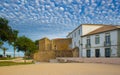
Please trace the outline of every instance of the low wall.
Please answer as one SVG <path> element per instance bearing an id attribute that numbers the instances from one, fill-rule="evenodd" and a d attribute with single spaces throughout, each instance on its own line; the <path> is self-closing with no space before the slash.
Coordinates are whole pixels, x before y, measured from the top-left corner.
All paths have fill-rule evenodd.
<path id="1" fill-rule="evenodd" d="M 47 62 L 51 59 L 56 59 L 56 57 L 73 57 L 73 51 L 71 50 L 42 50 L 44 51 L 40 51 L 34 54 L 34 60 L 36 61 L 43 62 Z"/>
<path id="2" fill-rule="evenodd" d="M 54 51 L 46 50 L 42 50 L 44 51 L 39 51 L 39 52 L 34 54 L 34 60 L 37 61 L 44 62 L 48 62 L 50 58 L 51 59 L 55 59 L 55 52 Z"/>
<path id="3" fill-rule="evenodd" d="M 120 64 L 120 58 L 55 58 L 59 61 L 57 62 L 67 62 L 65 63 L 69 62 L 73 62 L 84 63 L 97 63 L 110 64 Z"/>
<path id="4" fill-rule="evenodd" d="M 73 57 L 73 54 L 71 50 L 55 50 L 55 57 Z"/>

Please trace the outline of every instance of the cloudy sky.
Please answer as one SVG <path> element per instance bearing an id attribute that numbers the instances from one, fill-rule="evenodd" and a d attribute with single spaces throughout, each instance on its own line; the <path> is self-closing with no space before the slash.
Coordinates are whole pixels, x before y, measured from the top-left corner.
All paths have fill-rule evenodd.
<path id="1" fill-rule="evenodd" d="M 50 39 L 55 38 L 67 37 L 66 36 L 67 34 L 75 28 L 81 24 L 87 24 L 85 23 L 96 24 L 107 24 L 120 25 L 120 0 L 0 0 L 0 17 L 4 17 L 6 18 L 10 21 L 9 24 L 12 28 L 19 30 L 19 35 L 25 35 L 32 39 L 33 40 L 39 39 L 43 37 L 49 37 Z"/>

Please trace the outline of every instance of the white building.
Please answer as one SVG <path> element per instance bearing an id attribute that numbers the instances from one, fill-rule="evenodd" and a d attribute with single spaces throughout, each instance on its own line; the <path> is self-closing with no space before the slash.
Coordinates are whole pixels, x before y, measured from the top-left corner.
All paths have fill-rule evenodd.
<path id="1" fill-rule="evenodd" d="M 116 57 L 120 56 L 120 26 L 103 26 L 87 34 L 82 36 L 83 44 L 83 49 L 82 49 L 83 51 L 82 56 L 85 57 Z"/>
<path id="2" fill-rule="evenodd" d="M 120 56 L 119 49 L 120 51 L 120 47 L 118 46 L 120 43 L 119 44 L 120 40 L 120 28 L 117 26 L 99 25 L 101 24 L 83 24 L 81 25 L 75 29 L 70 33 L 69 33 L 67 37 L 70 38 L 72 38 L 72 48 L 78 47 L 79 49 L 79 56 L 82 57 L 103 57 L 107 56 L 105 57 L 114 56 Z M 119 39 L 119 43 L 118 41 Z M 108 40 L 109 38 L 109 41 Z M 107 39 L 107 42 L 106 41 Z M 109 45 L 108 43 L 109 42 Z"/>

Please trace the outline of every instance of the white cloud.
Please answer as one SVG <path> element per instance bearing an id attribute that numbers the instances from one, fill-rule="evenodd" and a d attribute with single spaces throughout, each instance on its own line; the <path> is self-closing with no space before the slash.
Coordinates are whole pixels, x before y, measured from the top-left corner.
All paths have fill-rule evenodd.
<path id="1" fill-rule="evenodd" d="M 58 8 L 62 11 L 64 11 L 64 8 L 62 7 Z"/>
<path id="2" fill-rule="evenodd" d="M 39 0 L 35 0 L 35 1 L 38 7 L 40 5 L 39 2 Z"/>
<path id="3" fill-rule="evenodd" d="M 69 4 L 70 3 L 74 0 L 68 0 Z"/>
<path id="4" fill-rule="evenodd" d="M 30 0 L 31 1 L 25 0 L 20 0 L 20 2 L 15 0 L 14 0 L 11 2 L 7 3 L 4 1 L 3 0 L 1 5 L 0 3 L 0 16 L 4 16 L 10 20 L 12 25 L 16 28 L 20 30 L 18 26 L 19 24 L 20 26 L 23 24 L 29 25 L 28 27 L 28 29 L 30 25 L 38 25 L 39 27 L 43 26 L 41 24 L 49 25 L 51 26 L 48 28 L 54 28 L 57 26 L 61 25 L 61 27 L 66 26 L 70 27 L 71 29 L 73 28 L 69 26 L 75 25 L 74 26 L 74 27 L 81 24 L 82 23 L 100 23 L 105 24 L 107 23 L 120 24 L 119 19 L 120 21 L 119 12 L 119 3 L 117 0 L 114 4 L 113 1 L 114 0 L 104 1 L 106 0 L 98 1 L 96 2 L 101 2 L 99 7 L 98 4 L 94 1 L 96 0 L 85 0 L 86 3 L 83 3 L 83 0 L 54 0 L 56 1 L 48 0 L 34 0 L 36 1 Z M 62 30 L 55 30 L 58 31 L 64 31 L 64 28 L 60 29 Z M 24 28 L 22 31 L 26 31 Z M 48 35 L 48 33 L 46 32 L 44 33 Z M 51 29 L 44 29 L 46 30 L 50 30 Z M 78 3 L 73 3 L 75 1 Z M 34 38 L 36 37 L 34 34 Z M 113 9 L 108 9 L 111 8 Z M 52 29 L 51 32 L 53 31 Z M 30 36 L 32 35 L 31 33 Z M 51 25 L 49 24 L 53 24 Z M 39 35 L 38 33 L 37 35 Z M 90 3 L 91 2 L 93 3 Z"/>
<path id="5" fill-rule="evenodd" d="M 55 7 L 55 4 L 53 2 L 49 2 L 51 6 L 51 7 Z"/>
<path id="6" fill-rule="evenodd" d="M 75 0 L 79 3 L 81 1 L 79 0 Z"/>
<path id="7" fill-rule="evenodd" d="M 85 0 L 86 3 L 89 3 L 90 0 Z"/>
<path id="8" fill-rule="evenodd" d="M 3 4 L 5 7 L 9 7 L 9 4 L 7 3 L 3 3 Z"/>

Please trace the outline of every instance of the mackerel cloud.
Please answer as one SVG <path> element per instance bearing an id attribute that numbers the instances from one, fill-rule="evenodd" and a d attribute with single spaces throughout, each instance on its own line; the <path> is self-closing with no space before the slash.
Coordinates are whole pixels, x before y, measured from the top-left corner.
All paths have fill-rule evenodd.
<path id="1" fill-rule="evenodd" d="M 64 32 L 65 34 L 73 29 L 77 26 L 84 23 L 97 24 L 107 24 L 120 25 L 120 0 L 0 0 L 0 16 L 3 17 L 7 18 L 10 22 L 10 25 L 14 28 L 20 29 L 21 34 L 25 34 L 26 29 L 28 29 L 27 31 L 28 33 L 32 32 L 29 30 L 32 30 L 34 34 L 34 36 L 39 34 L 33 30 L 37 30 L 42 36 L 42 33 L 40 32 L 44 31 L 47 34 L 53 34 L 57 31 L 58 35 L 64 30 Z M 54 27 L 54 31 L 53 29 Z M 31 35 L 33 35 L 32 33 Z"/>

